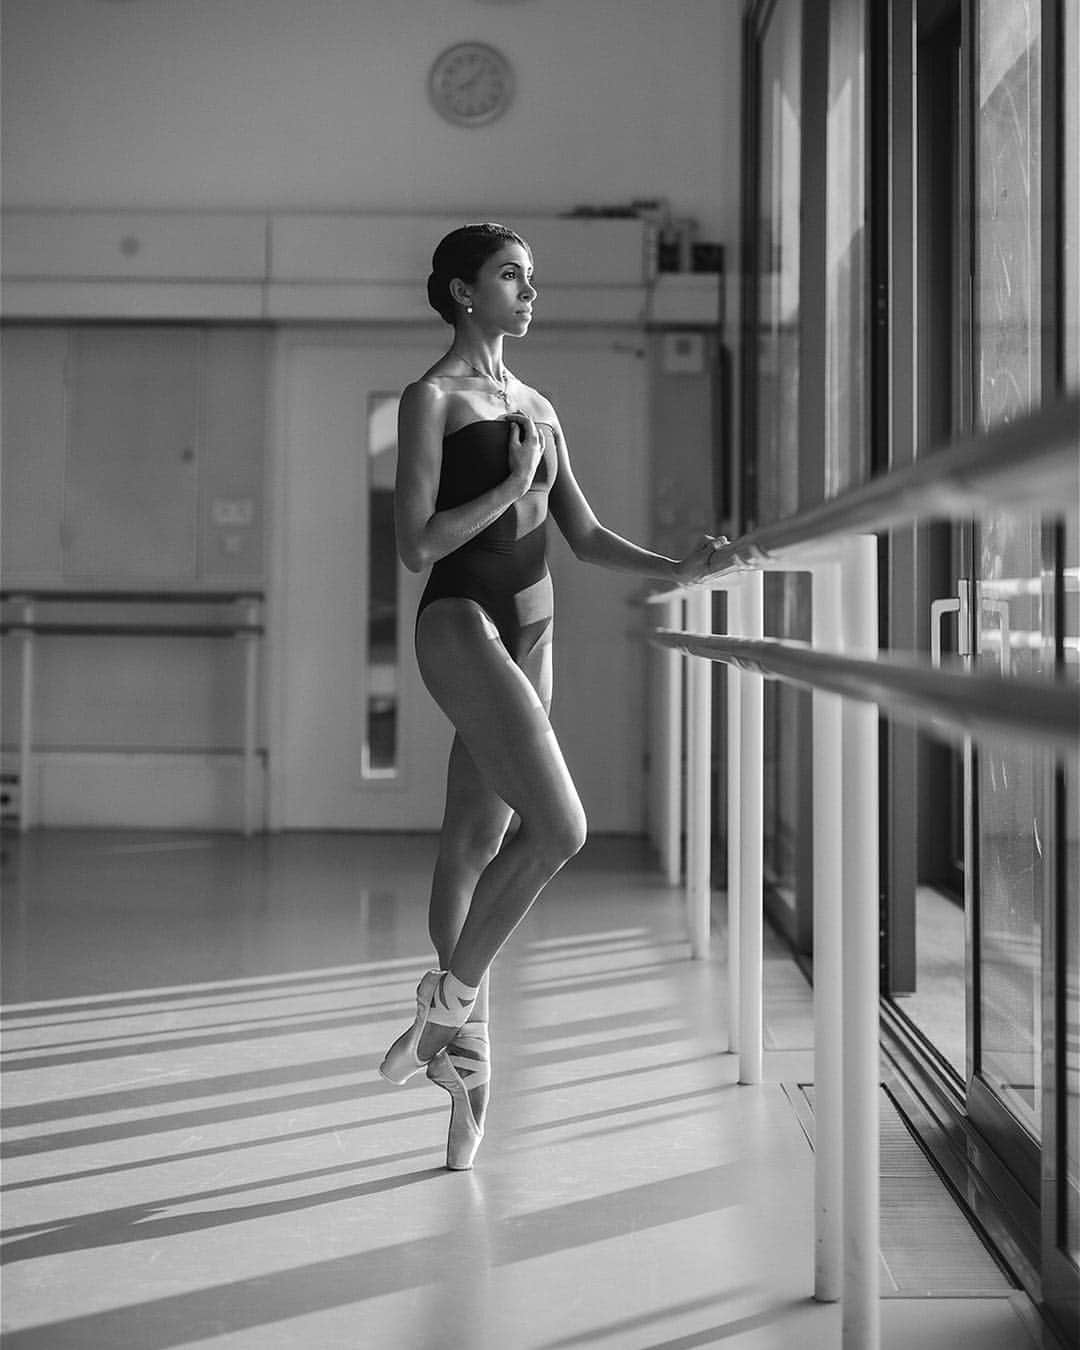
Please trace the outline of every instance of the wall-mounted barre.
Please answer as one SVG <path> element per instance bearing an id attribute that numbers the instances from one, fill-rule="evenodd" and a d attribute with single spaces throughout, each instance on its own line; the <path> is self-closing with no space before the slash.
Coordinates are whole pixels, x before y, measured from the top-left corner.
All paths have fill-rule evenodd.
<path id="1" fill-rule="evenodd" d="M 242 821 L 245 836 L 254 833 L 258 716 L 258 653 L 265 626 L 261 623 L 262 592 L 150 591 L 26 590 L 0 591 L 0 604 L 14 612 L 0 623 L 0 633 L 21 640 L 19 772 L 18 819 L 21 832 L 34 825 L 35 778 L 34 733 L 36 644 L 40 638 L 92 636 L 231 639 L 242 643 L 244 652 L 243 777 Z M 230 606 L 241 616 L 217 622 L 153 622 L 43 617 L 40 611 L 58 605 Z"/>

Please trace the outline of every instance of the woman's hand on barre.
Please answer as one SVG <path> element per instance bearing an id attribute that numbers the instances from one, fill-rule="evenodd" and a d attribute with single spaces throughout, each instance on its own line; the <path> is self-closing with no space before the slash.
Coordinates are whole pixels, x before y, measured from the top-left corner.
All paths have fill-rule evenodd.
<path id="1" fill-rule="evenodd" d="M 731 542 L 723 535 L 714 536 L 705 535 L 696 547 L 675 565 L 675 577 L 681 584 L 692 584 L 702 580 L 714 570 L 712 564 L 715 551 Z"/>

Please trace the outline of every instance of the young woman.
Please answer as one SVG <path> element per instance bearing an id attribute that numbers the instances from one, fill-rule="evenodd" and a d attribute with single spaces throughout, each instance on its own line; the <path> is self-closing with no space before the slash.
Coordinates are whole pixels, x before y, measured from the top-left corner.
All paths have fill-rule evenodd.
<path id="1" fill-rule="evenodd" d="M 551 696 L 552 587 L 545 556 L 545 527 L 549 512 L 580 560 L 670 581 L 694 581 L 705 575 L 716 540 L 708 537 L 681 562 L 640 548 L 599 524 L 574 477 L 563 431 L 552 403 L 510 373 L 503 361 L 504 339 L 527 334 L 536 298 L 531 249 L 513 230 L 491 223 L 464 226 L 445 237 L 435 250 L 427 294 L 433 307 L 455 331 L 448 351 L 402 395 L 399 417 L 396 523 L 399 554 L 409 570 L 432 569 L 418 609 L 415 642 L 421 678 L 456 730 L 449 761 L 445 812 L 430 901 L 429 928 L 441 969 L 427 972 L 418 984 L 416 1019 L 388 1050 L 379 1073 L 399 1085 L 426 1066 L 428 1077 L 448 1091 L 452 1101 L 447 1166 L 470 1168 L 482 1134 L 490 1071 L 488 972 L 495 957 L 549 879 L 582 847 L 586 836 L 585 814 L 548 718 Z M 512 813 L 519 817 L 519 829 L 507 836 Z"/>

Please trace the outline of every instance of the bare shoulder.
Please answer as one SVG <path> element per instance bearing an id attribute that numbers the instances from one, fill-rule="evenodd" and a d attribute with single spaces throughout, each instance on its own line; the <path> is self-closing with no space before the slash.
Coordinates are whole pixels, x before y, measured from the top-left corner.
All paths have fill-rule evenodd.
<path id="1" fill-rule="evenodd" d="M 550 399 L 543 393 L 517 380 L 514 392 L 517 396 L 518 408 L 535 421 L 548 424 L 561 434 L 561 428 L 556 410 Z"/>
<path id="2" fill-rule="evenodd" d="M 439 381 L 428 373 L 406 386 L 401 395 L 401 406 L 415 412 L 420 411 L 432 411 L 445 401 L 446 392 Z"/>
<path id="3" fill-rule="evenodd" d="M 406 386 L 401 396 L 399 408 L 399 420 L 406 425 L 430 425 L 441 433 L 446 420 L 447 392 L 437 380 L 425 375 Z"/>

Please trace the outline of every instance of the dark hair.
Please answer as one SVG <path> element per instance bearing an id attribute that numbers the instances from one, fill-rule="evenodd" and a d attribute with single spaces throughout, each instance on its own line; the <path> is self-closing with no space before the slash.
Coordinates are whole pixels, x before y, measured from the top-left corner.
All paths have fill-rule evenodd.
<path id="1" fill-rule="evenodd" d="M 531 250 L 525 240 L 510 228 L 493 222 L 466 224 L 445 236 L 436 247 L 432 260 L 432 270 L 427 283 L 428 300 L 434 310 L 449 324 L 454 325 L 458 307 L 450 292 L 450 282 L 456 278 L 469 282 L 475 281 L 481 266 L 492 256 L 509 243 L 518 243 L 531 255 Z"/>

